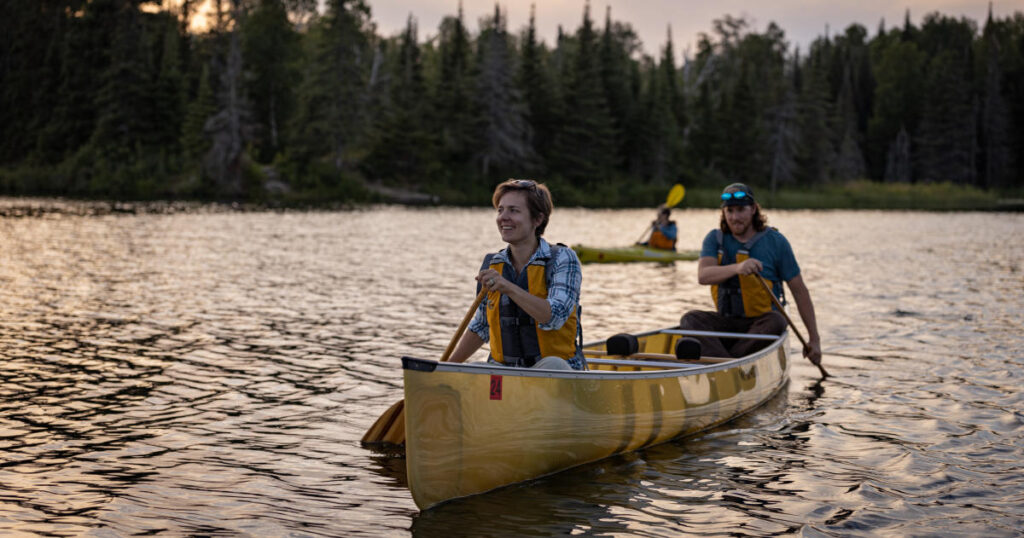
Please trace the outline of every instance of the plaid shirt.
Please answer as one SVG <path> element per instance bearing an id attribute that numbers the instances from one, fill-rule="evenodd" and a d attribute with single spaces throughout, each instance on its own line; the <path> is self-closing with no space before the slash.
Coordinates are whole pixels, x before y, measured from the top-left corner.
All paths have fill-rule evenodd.
<path id="1" fill-rule="evenodd" d="M 559 248 L 552 260 L 552 249 L 544 239 L 540 238 L 538 247 L 529 261 L 528 265 L 538 259 L 549 259 L 547 273 L 550 277 L 547 300 L 551 308 L 551 318 L 547 323 L 537 324 L 541 330 L 556 330 L 561 328 L 578 305 L 582 278 L 581 264 L 574 251 L 567 247 Z M 489 326 L 486 315 L 487 303 L 486 298 L 481 304 L 468 328 L 479 336 L 485 342 L 489 341 Z M 504 262 L 506 266 L 513 267 L 506 248 L 495 254 L 490 263 Z"/>

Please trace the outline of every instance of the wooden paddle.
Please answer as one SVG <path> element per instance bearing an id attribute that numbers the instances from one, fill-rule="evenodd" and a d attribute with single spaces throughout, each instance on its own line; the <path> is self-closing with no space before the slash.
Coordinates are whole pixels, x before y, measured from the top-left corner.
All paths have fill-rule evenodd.
<path id="1" fill-rule="evenodd" d="M 778 310 L 786 320 L 802 344 L 805 351 L 808 347 L 808 344 L 786 312 L 783 306 L 773 292 L 768 282 L 760 274 L 755 274 L 755 275 L 768 294 Z M 816 364 L 823 378 L 829 377 L 829 375 L 820 362 Z"/>
<path id="2" fill-rule="evenodd" d="M 361 440 L 364 445 L 402 445 L 405 441 L 404 398 L 388 408 L 367 431 Z M 486 294 L 486 290 L 482 287 L 459 326 L 440 359 L 441 363 L 447 361 Z"/>
<path id="3" fill-rule="evenodd" d="M 682 201 L 685 195 L 685 187 L 680 184 L 675 184 L 670 190 L 667 196 L 664 206 L 666 208 L 672 208 Z M 642 242 L 645 236 L 651 231 L 651 227 L 648 227 L 637 240 L 637 243 Z"/>

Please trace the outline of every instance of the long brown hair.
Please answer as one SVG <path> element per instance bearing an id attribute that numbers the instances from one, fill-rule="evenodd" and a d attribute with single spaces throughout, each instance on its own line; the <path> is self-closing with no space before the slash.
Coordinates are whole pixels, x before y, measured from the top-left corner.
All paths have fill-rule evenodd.
<path id="1" fill-rule="evenodd" d="M 549 190 L 544 184 L 528 179 L 510 179 L 503 182 L 496 187 L 492 197 L 492 204 L 496 210 L 502 196 L 511 191 L 521 191 L 526 194 L 527 206 L 532 220 L 538 216 L 542 217 L 541 221 L 535 230 L 535 235 L 539 238 L 544 232 L 553 208 L 552 198 Z"/>
<path id="2" fill-rule="evenodd" d="M 760 232 L 766 229 L 768 218 L 762 213 L 761 206 L 756 202 L 754 202 L 754 213 L 752 217 L 752 224 L 756 232 Z M 725 207 L 721 208 L 720 227 L 723 233 L 727 234 L 731 232 L 728 226 L 725 214 Z"/>

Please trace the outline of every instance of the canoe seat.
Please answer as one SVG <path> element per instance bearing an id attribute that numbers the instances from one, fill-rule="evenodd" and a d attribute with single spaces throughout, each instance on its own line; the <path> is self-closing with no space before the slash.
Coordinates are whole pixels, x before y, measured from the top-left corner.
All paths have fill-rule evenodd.
<path id="1" fill-rule="evenodd" d="M 628 356 L 637 353 L 639 349 L 639 345 L 637 337 L 631 334 L 625 333 L 620 333 L 611 337 L 606 340 L 606 348 L 609 355 L 615 355 Z"/>
<path id="2" fill-rule="evenodd" d="M 683 337 L 678 339 L 675 345 L 675 358 L 682 360 L 698 360 L 701 358 L 702 348 L 700 341 L 692 337 Z"/>

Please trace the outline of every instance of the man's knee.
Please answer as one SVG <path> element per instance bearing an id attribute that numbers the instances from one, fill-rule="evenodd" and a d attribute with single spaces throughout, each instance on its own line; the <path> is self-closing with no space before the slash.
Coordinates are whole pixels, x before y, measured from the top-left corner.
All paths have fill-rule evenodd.
<path id="1" fill-rule="evenodd" d="M 762 316 L 756 323 L 755 328 L 756 332 L 763 334 L 771 334 L 780 335 L 785 331 L 787 324 L 785 317 L 779 312 L 772 311 Z"/>
<path id="2" fill-rule="evenodd" d="M 694 310 L 686 313 L 681 317 L 679 325 L 680 329 L 695 330 L 706 330 L 709 326 L 709 314 L 714 314 L 709 312 L 699 311 Z"/>

